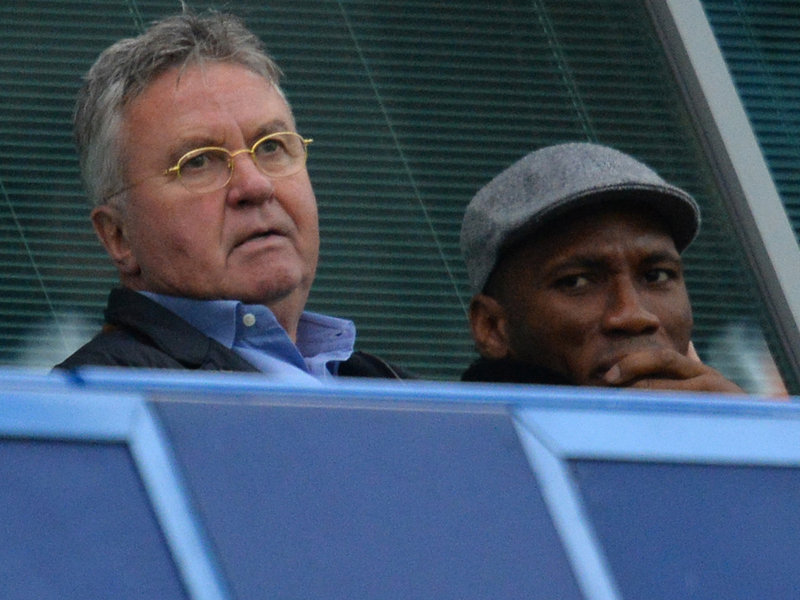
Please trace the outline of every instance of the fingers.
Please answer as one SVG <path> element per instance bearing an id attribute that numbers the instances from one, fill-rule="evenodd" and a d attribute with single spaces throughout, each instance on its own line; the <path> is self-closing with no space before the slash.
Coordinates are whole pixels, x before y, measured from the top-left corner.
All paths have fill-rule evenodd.
<path id="1" fill-rule="evenodd" d="M 682 379 L 700 375 L 704 365 L 671 349 L 661 348 L 634 352 L 627 355 L 611 368 L 604 377 L 607 384 L 621 386 L 628 385 L 643 377 L 673 379 L 673 378 Z"/>
<path id="2" fill-rule="evenodd" d="M 678 380 L 676 379 L 642 379 L 635 382 L 628 386 L 635 389 L 689 391 L 700 392 L 713 392 L 731 394 L 745 394 L 744 390 L 734 383 L 728 380 L 719 373 L 709 368 L 709 373 L 687 379 Z"/>
<path id="3" fill-rule="evenodd" d="M 685 356 L 676 351 L 668 349 L 657 349 L 636 352 L 629 354 L 608 370 L 604 377 L 605 384 L 618 387 L 632 387 L 640 389 L 697 391 L 707 391 L 729 393 L 745 393 L 740 387 L 728 380 L 717 371 L 690 356 Z"/>

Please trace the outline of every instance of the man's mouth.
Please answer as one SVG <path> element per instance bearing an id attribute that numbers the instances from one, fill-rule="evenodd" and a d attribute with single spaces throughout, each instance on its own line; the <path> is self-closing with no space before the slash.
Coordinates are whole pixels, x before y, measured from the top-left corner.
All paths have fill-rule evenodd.
<path id="1" fill-rule="evenodd" d="M 271 228 L 273 229 L 262 230 L 254 232 L 240 240 L 236 245 L 237 247 L 252 242 L 285 235 L 281 231 L 276 228 Z"/>

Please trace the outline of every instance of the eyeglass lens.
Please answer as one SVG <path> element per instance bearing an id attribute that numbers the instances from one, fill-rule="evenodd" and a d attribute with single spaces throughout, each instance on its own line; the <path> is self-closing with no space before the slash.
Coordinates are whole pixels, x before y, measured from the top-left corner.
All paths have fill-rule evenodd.
<path id="1" fill-rule="evenodd" d="M 306 160 L 306 147 L 302 137 L 293 133 L 281 133 L 270 135 L 256 142 L 252 148 L 232 153 L 222 148 L 200 148 L 183 155 L 178 164 L 178 175 L 182 183 L 188 190 L 198 192 L 210 191 L 224 187 L 231 179 L 234 167 L 233 157 L 240 153 L 248 153 L 261 172 L 272 177 L 281 177 L 290 175 L 301 169 Z"/>

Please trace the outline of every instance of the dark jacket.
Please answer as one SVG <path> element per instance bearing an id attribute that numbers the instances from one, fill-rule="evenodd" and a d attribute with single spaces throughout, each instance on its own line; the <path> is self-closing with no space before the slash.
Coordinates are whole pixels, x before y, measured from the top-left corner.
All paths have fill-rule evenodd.
<path id="1" fill-rule="evenodd" d="M 479 358 L 468 367 L 461 377 L 462 381 L 506 383 L 525 383 L 559 385 L 568 385 L 571 383 L 566 378 L 559 374 L 544 368 L 528 364 L 508 358 L 491 360 L 484 358 Z"/>
<path id="2" fill-rule="evenodd" d="M 206 335 L 170 311 L 145 296 L 125 288 L 111 290 L 105 312 L 106 323 L 99 334 L 61 363 L 55 369 L 71 369 L 84 365 L 116 366 L 173 369 L 189 369 L 223 371 L 258 372 L 257 368 L 236 353 Z M 350 359 L 339 364 L 338 376 L 389 378 L 400 379 L 409 377 L 407 373 L 375 356 L 361 352 L 354 352 Z"/>

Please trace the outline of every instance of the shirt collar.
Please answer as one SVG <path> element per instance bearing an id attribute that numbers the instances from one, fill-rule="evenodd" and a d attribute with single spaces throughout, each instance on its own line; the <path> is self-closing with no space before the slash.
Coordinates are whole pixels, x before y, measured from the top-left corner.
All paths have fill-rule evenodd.
<path id="1" fill-rule="evenodd" d="M 306 311 L 302 313 L 298 324 L 296 345 L 293 343 L 270 309 L 262 305 L 252 305 L 233 300 L 202 300 L 165 295 L 148 292 L 140 292 L 176 314 L 209 337 L 229 348 L 247 346 L 272 353 L 276 349 L 281 354 L 296 354 L 298 359 L 308 360 L 321 355 L 329 356 L 331 360 L 345 360 L 352 352 L 355 340 L 355 327 L 352 321 Z"/>

